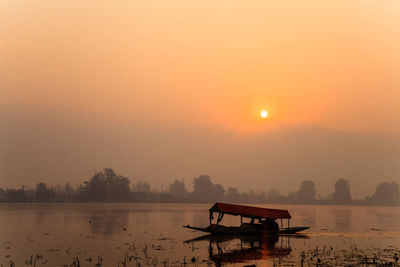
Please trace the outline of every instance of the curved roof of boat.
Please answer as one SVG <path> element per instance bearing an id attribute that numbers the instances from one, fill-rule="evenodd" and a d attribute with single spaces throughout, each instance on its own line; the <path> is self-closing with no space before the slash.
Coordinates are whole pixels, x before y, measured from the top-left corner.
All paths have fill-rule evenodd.
<path id="1" fill-rule="evenodd" d="M 236 216 L 240 215 L 244 217 L 255 218 L 263 218 L 284 219 L 290 219 L 291 215 L 289 214 L 288 210 L 274 209 L 264 208 L 249 206 L 232 204 L 220 203 L 216 203 L 208 210 L 211 212 L 219 212 Z"/>

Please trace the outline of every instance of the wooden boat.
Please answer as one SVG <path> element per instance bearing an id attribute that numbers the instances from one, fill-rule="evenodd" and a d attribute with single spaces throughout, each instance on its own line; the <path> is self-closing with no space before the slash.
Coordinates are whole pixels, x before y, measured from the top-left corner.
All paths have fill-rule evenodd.
<path id="1" fill-rule="evenodd" d="M 309 227 L 289 227 L 289 221 L 291 216 L 287 210 L 262 208 L 250 206 L 239 205 L 220 203 L 215 203 L 209 210 L 210 218 L 209 216 L 210 225 L 206 227 L 196 227 L 188 225 L 184 225 L 183 227 L 216 235 L 241 235 L 254 234 L 266 232 L 272 234 L 294 234 L 304 230 L 309 229 Z M 241 220 L 241 226 L 225 226 L 219 224 L 223 218 L 225 214 L 236 216 L 240 216 Z M 251 223 L 243 223 L 243 218 L 251 218 Z M 218 213 L 217 221 L 213 225 L 214 213 Z M 283 219 L 287 219 L 287 227 L 283 227 Z M 275 221 L 280 218 L 281 225 L 279 226 Z M 258 223 L 254 222 L 258 219 Z"/>
<path id="2" fill-rule="evenodd" d="M 263 242 L 271 243 L 270 240 L 275 240 L 274 244 L 275 243 L 277 242 L 279 238 L 287 238 L 287 240 L 292 239 L 307 239 L 311 238 L 307 235 L 302 234 L 290 235 L 284 235 L 280 236 L 276 235 L 263 234 L 257 233 L 259 234 L 251 235 L 220 235 L 208 234 L 183 241 L 183 243 L 188 244 L 199 242 L 206 241 L 217 243 L 229 242 L 230 241 L 235 239 L 239 239 L 240 241 L 249 243 L 254 242 L 259 242 L 260 240 Z"/>

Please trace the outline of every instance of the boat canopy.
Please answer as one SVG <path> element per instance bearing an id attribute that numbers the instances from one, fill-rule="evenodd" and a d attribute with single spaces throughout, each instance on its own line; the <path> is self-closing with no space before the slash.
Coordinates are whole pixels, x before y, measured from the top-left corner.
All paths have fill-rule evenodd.
<path id="1" fill-rule="evenodd" d="M 239 215 L 243 217 L 259 219 L 263 218 L 284 219 L 291 219 L 291 216 L 287 210 L 276 209 L 262 208 L 250 206 L 231 204 L 220 203 L 216 203 L 209 209 L 210 215 L 210 220 L 212 217 L 212 213 L 216 212 L 224 214 L 234 215 L 235 216 Z"/>

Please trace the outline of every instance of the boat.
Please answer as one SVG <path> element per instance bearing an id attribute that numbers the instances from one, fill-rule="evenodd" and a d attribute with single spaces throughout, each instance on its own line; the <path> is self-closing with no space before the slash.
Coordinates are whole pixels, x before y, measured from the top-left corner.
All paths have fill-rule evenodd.
<path id="1" fill-rule="evenodd" d="M 239 239 L 240 241 L 249 243 L 257 241 L 264 240 L 263 242 L 271 243 L 270 240 L 274 240 L 277 241 L 279 237 L 290 239 L 307 239 L 311 238 L 307 235 L 302 234 L 290 235 L 283 235 L 281 236 L 264 234 L 252 235 L 221 235 L 205 234 L 205 235 L 198 237 L 197 237 L 183 241 L 184 244 L 190 244 L 198 242 L 207 241 L 217 243 L 221 243 L 228 242 L 235 239 Z"/>
<path id="2" fill-rule="evenodd" d="M 210 224 L 206 227 L 197 227 L 188 225 L 184 225 L 183 227 L 216 235 L 243 235 L 265 233 L 276 235 L 276 234 L 283 235 L 288 235 L 295 234 L 304 230 L 309 229 L 309 227 L 290 227 L 290 222 L 291 216 L 287 210 L 264 208 L 250 206 L 222 203 L 215 203 L 209 210 L 209 218 Z M 240 226 L 225 226 L 220 224 L 225 214 L 236 216 L 240 216 L 241 221 Z M 214 213 L 219 213 L 215 224 L 213 223 L 214 217 Z M 287 227 L 283 227 L 283 220 L 287 218 Z M 243 222 L 244 217 L 252 220 L 249 222 Z M 280 219 L 280 225 L 275 221 Z M 259 223 L 255 223 L 257 219 Z"/>

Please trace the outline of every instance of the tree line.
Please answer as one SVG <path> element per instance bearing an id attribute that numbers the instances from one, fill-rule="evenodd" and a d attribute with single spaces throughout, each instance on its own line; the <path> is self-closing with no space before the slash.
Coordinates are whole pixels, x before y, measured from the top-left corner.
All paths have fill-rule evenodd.
<path id="1" fill-rule="evenodd" d="M 233 203 L 248 203 L 299 204 L 351 205 L 400 205 L 400 195 L 398 182 L 385 182 L 378 185 L 374 194 L 363 199 L 353 199 L 349 182 L 344 179 L 337 180 L 332 193 L 325 197 L 321 197 L 316 191 L 314 182 L 310 180 L 302 181 L 297 191 L 283 195 L 274 189 L 258 192 L 251 190 L 247 192 L 241 192 L 235 187 L 228 187 L 226 191 L 222 184 L 214 184 L 209 175 L 202 175 L 193 179 L 193 191 L 189 193 L 183 180 L 176 179 L 169 186 L 167 190 L 152 190 L 149 183 L 140 181 L 132 184 L 128 178 L 118 174 L 112 168 L 105 168 L 95 172 L 91 178 L 73 188 L 68 182 L 63 186 L 58 185 L 51 187 L 42 182 L 38 183 L 35 189 L 28 189 L 24 187 L 17 189 L 0 189 L 0 202 L 7 202 L 165 202 L 198 203 L 228 202 Z"/>

